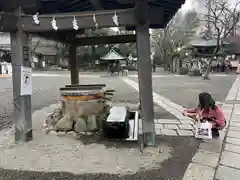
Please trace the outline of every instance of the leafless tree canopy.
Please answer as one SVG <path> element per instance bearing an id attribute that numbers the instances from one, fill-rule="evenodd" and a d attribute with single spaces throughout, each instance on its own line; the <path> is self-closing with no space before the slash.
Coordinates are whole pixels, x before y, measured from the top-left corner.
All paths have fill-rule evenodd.
<path id="1" fill-rule="evenodd" d="M 234 32 L 235 28 L 236 28 L 239 21 L 240 15 L 239 9 L 240 5 L 240 1 L 237 1 L 234 5 L 230 5 L 227 0 L 206 0 L 205 5 L 205 6 L 208 10 L 208 13 L 204 15 L 204 19 L 206 23 L 206 27 L 205 32 L 206 37 L 212 39 L 216 39 L 220 44 L 222 39 L 223 40 Z"/>
<path id="2" fill-rule="evenodd" d="M 207 14 L 204 15 L 204 19 L 206 23 L 206 27 L 204 31 L 205 35 L 206 38 L 211 39 L 215 39 L 216 41 L 216 47 L 209 61 L 209 64 L 206 72 L 204 76 L 205 79 L 209 79 L 208 77 L 213 59 L 218 53 L 221 49 L 223 44 L 229 36 L 234 35 L 234 32 L 240 19 L 240 14 L 239 9 L 240 5 L 240 1 L 238 0 L 236 2 L 234 5 L 229 4 L 227 0 L 206 0 L 205 2 L 205 6 L 208 10 Z"/>
<path id="3" fill-rule="evenodd" d="M 180 10 L 175 16 L 169 23 L 165 29 L 154 30 L 151 37 L 151 44 L 154 49 L 155 47 L 156 54 L 160 54 L 162 60 L 166 62 L 164 63 L 166 64 L 170 63 L 174 54 L 174 53 L 178 47 L 182 47 L 190 41 L 190 39 L 196 31 L 196 27 L 198 27 L 199 19 L 198 21 L 198 16 L 197 12 L 193 11 L 190 11 L 185 14 L 183 14 Z"/>

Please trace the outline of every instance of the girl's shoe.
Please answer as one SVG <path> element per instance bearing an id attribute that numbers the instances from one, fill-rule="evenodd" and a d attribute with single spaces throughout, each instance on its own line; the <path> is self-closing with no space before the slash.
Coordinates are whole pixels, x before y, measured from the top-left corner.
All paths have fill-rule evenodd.
<path id="1" fill-rule="evenodd" d="M 219 131 L 219 130 L 214 128 L 213 130 L 212 128 L 212 137 L 214 138 L 218 138 L 220 136 Z"/>
<path id="2" fill-rule="evenodd" d="M 211 141 L 211 139 L 203 139 L 204 142 L 208 142 L 207 143 Z"/>

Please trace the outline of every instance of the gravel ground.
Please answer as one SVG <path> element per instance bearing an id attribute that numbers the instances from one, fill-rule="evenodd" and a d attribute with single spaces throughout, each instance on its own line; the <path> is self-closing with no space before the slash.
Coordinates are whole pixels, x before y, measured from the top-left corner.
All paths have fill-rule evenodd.
<path id="1" fill-rule="evenodd" d="M 14 179 L 19 180 L 81 180 L 105 179 L 113 180 L 134 180 L 132 179 L 153 180 L 181 180 L 188 165 L 196 152 L 199 143 L 195 138 L 185 137 L 179 137 L 161 136 L 157 137 L 157 148 L 146 148 L 142 154 L 139 151 L 139 145 L 133 143 L 96 141 L 90 141 L 84 143 L 75 139 L 71 136 L 63 137 L 59 137 L 55 135 L 47 135 L 42 132 L 41 127 L 44 115 L 57 107 L 55 105 L 47 107 L 35 112 L 32 117 L 36 120 L 33 123 L 34 140 L 23 144 L 13 144 L 12 137 L 14 131 L 0 131 L 0 180 L 10 180 Z"/>
<path id="2" fill-rule="evenodd" d="M 171 147 L 171 157 L 165 160 L 159 164 L 159 168 L 156 168 L 152 170 L 140 170 L 133 174 L 121 175 L 117 174 L 101 173 L 75 175 L 75 174 L 64 172 L 37 172 L 31 171 L 11 170 L 7 170 L 0 167 L 0 180 L 14 180 L 12 179 L 21 180 L 92 180 L 96 179 L 101 180 L 157 180 L 181 180 L 187 167 L 196 151 L 198 143 L 194 138 L 180 137 L 158 137 L 158 144 L 159 144 Z"/>

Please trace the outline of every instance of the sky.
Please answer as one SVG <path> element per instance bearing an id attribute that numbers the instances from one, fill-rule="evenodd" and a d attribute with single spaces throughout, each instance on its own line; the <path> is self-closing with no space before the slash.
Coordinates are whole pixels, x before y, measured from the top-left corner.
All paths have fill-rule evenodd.
<path id="1" fill-rule="evenodd" d="M 204 1 L 206 0 L 186 0 L 185 4 L 182 6 L 182 10 L 184 11 L 188 11 L 189 10 L 194 9 L 198 12 L 200 13 L 204 11 L 205 10 L 204 5 Z"/>
<path id="2" fill-rule="evenodd" d="M 185 4 L 182 6 L 182 10 L 185 11 L 187 11 L 193 8 L 201 6 L 199 7 L 203 7 L 203 4 L 204 0 L 186 0 Z M 110 28 L 115 31 L 118 31 L 118 29 L 119 28 L 115 27 Z"/>
<path id="3" fill-rule="evenodd" d="M 186 0 L 185 3 L 182 8 L 183 11 L 188 11 L 186 10 L 193 9 L 193 7 L 196 11 L 200 12 L 204 11 L 205 7 L 204 9 L 204 4 L 205 0 Z M 235 5 L 235 3 L 239 0 L 228 0 L 229 4 Z"/>
<path id="4" fill-rule="evenodd" d="M 182 9 L 185 10 L 185 11 L 194 7 L 198 7 L 197 6 L 199 3 L 197 1 L 193 0 L 186 0 L 185 4 L 183 5 Z M 205 0 L 201 0 L 203 1 Z"/>
<path id="5" fill-rule="evenodd" d="M 183 12 L 187 12 L 189 10 L 194 9 L 199 13 L 204 13 L 206 11 L 206 7 L 205 9 L 204 4 L 205 0 L 186 0 L 185 4 L 183 5 L 181 9 Z M 228 0 L 229 3 L 233 5 L 238 1 L 236 0 Z M 118 28 L 112 27 L 114 28 L 110 28 L 113 29 L 111 30 L 118 31 Z"/>

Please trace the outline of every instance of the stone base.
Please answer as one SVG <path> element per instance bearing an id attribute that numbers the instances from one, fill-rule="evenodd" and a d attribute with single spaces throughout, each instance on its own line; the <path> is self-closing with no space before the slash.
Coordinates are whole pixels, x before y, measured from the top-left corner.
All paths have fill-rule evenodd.
<path id="1" fill-rule="evenodd" d="M 147 132 L 149 133 L 144 133 L 143 136 L 144 146 L 156 146 L 156 134 L 151 132 Z"/>
<path id="2" fill-rule="evenodd" d="M 18 141 L 27 142 L 33 140 L 33 135 L 32 130 L 29 130 L 29 131 L 25 133 L 26 132 L 22 132 L 15 128 L 15 142 L 20 142 Z"/>
<path id="3" fill-rule="evenodd" d="M 203 79 L 206 80 L 210 80 L 209 76 L 205 76 L 204 74 Z"/>

